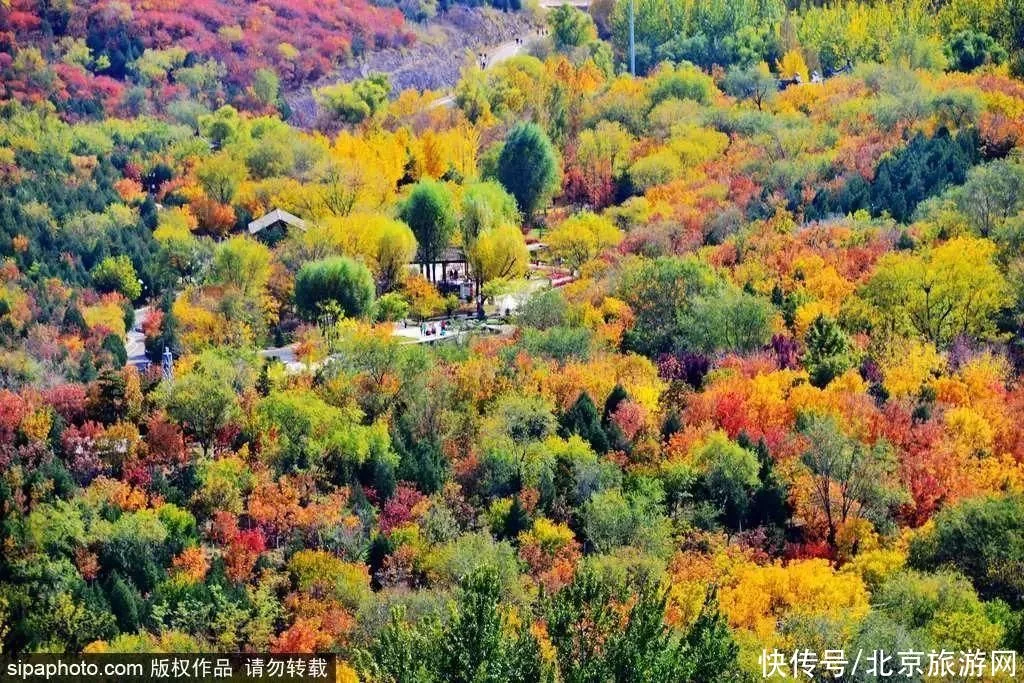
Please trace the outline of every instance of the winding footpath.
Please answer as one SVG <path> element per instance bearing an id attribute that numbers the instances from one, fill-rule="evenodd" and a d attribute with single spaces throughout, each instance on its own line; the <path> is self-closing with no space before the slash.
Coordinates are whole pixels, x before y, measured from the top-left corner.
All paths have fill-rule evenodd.
<path id="1" fill-rule="evenodd" d="M 530 32 L 513 39 L 484 49 L 480 54 L 484 55 L 482 68 L 486 71 L 516 56 L 526 53 L 529 39 L 538 35 L 539 31 L 535 29 Z M 545 11 L 564 5 L 570 5 L 585 11 L 589 8 L 590 0 L 540 0 L 538 7 Z M 441 107 L 455 107 L 455 94 L 448 94 L 433 101 L 429 108 L 433 109 Z"/>

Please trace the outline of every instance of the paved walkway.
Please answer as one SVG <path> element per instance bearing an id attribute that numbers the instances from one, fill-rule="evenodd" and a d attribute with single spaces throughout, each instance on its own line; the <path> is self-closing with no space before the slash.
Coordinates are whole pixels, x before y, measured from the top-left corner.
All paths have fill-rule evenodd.
<path id="1" fill-rule="evenodd" d="M 126 337 L 125 347 L 127 355 L 127 365 L 133 365 L 145 364 L 149 361 L 146 356 L 145 341 L 145 336 L 142 331 L 142 327 L 149 316 L 151 308 L 148 306 L 134 310 L 134 321 L 132 329 L 127 332 Z"/>

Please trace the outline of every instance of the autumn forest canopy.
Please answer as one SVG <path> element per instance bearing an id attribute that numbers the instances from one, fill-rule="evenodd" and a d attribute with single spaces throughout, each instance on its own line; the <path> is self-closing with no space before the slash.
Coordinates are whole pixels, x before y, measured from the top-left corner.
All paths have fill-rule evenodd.
<path id="1" fill-rule="evenodd" d="M 593 0 L 588 7 L 446 0 L 259 0 L 0 0 L 0 652 L 328 652 L 338 654 L 344 681 L 760 681 L 763 651 L 1022 651 L 1024 638 L 1024 1 L 1010 0 L 784 2 L 780 0 L 635 0 L 635 75 L 630 73 L 627 0 Z M 446 39 L 462 69 L 447 90 L 399 89 L 393 76 Z M 457 32 L 470 17 L 512 30 L 486 49 Z M 900 680 L 955 680 L 929 671 Z M 896 680 L 860 672 L 851 680 Z"/>

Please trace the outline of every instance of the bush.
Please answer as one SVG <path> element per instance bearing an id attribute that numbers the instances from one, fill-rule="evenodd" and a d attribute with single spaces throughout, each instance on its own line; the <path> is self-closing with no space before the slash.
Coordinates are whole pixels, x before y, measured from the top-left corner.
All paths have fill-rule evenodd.
<path id="1" fill-rule="evenodd" d="M 393 292 L 382 295 L 377 301 L 375 312 L 375 319 L 382 322 L 387 321 L 391 322 L 400 320 L 404 318 L 408 315 L 410 308 L 409 303 L 398 293 Z"/>
<path id="2" fill-rule="evenodd" d="M 914 539 L 909 547 L 909 562 L 912 567 L 930 571 L 945 567 L 953 568 L 970 578 L 982 599 L 1002 598 L 1018 609 L 1024 604 L 1024 580 L 1020 570 L 1024 563 L 1024 497 L 1017 495 L 990 496 L 968 500 L 940 512 L 934 519 L 934 527 Z"/>
<path id="3" fill-rule="evenodd" d="M 347 257 L 333 257 L 304 264 L 296 276 L 295 287 L 295 301 L 298 312 L 307 319 L 313 320 L 322 312 L 325 305 L 334 303 L 347 317 L 356 317 L 366 314 L 370 309 L 373 302 L 375 288 L 371 273 L 365 265 Z"/>
<path id="4" fill-rule="evenodd" d="M 964 72 L 968 72 L 988 63 L 1001 64 L 1006 58 L 1006 51 L 990 36 L 986 33 L 967 30 L 954 35 L 946 46 L 946 54 L 949 59 L 950 69 Z"/>
<path id="5" fill-rule="evenodd" d="M 94 287 L 101 292 L 119 292 L 130 300 L 135 300 L 141 295 L 142 287 L 135 269 L 130 259 L 125 254 L 114 257 L 107 257 L 92 269 L 91 275 Z"/>

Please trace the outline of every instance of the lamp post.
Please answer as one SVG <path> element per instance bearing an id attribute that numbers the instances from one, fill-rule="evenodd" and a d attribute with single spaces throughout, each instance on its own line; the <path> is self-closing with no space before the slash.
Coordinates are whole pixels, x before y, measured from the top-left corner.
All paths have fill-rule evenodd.
<path id="1" fill-rule="evenodd" d="M 635 12 L 635 0 L 630 0 L 629 21 L 629 41 L 630 63 L 630 74 L 635 77 L 636 73 L 635 56 L 634 18 Z"/>

